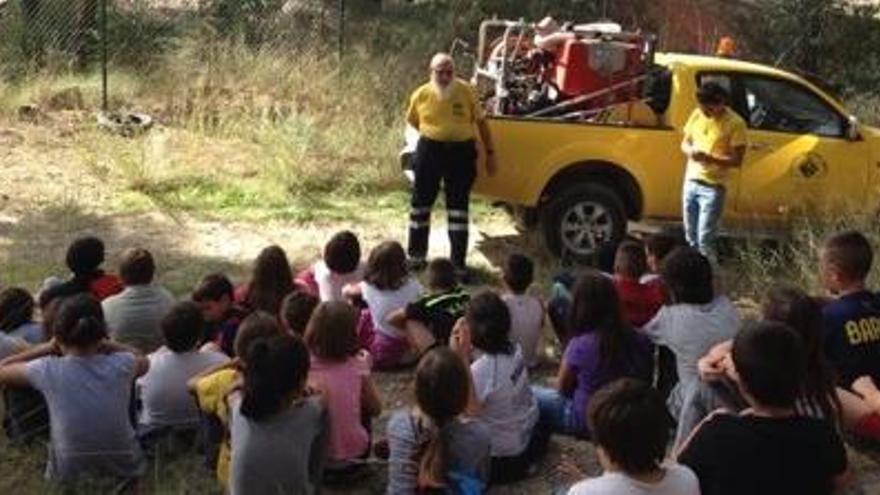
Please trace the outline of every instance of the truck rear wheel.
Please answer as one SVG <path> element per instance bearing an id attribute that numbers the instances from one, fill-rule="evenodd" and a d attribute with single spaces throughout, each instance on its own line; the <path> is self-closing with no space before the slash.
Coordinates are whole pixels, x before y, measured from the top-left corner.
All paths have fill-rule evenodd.
<path id="1" fill-rule="evenodd" d="M 572 259 L 577 262 L 588 263 L 595 260 L 596 256 L 603 247 L 617 244 L 626 235 L 627 219 L 624 207 L 618 195 L 610 188 L 596 184 L 582 184 L 565 189 L 541 209 L 541 222 L 546 245 L 552 253 L 564 259 Z"/>

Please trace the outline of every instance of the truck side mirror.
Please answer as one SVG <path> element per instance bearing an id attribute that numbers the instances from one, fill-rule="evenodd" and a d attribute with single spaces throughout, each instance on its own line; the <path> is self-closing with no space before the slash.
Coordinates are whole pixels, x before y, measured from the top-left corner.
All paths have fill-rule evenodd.
<path id="1" fill-rule="evenodd" d="M 860 132 L 860 127 L 858 119 L 856 116 L 850 115 L 848 118 L 846 132 L 846 138 L 851 141 L 857 141 L 861 139 Z"/>

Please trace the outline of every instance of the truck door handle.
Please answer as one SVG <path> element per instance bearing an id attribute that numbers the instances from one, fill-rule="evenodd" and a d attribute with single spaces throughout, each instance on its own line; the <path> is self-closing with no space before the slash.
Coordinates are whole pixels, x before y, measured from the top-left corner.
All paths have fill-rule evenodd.
<path id="1" fill-rule="evenodd" d="M 772 151 L 776 147 L 770 143 L 762 142 L 754 142 L 749 144 L 749 149 L 756 151 Z"/>

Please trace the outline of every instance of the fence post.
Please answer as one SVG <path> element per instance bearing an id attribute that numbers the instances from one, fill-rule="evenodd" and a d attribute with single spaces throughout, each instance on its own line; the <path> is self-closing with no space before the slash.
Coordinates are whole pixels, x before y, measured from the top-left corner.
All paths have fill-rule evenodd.
<path id="1" fill-rule="evenodd" d="M 338 0 L 339 10 L 339 19 L 337 49 L 338 62 L 340 63 L 340 69 L 343 58 L 345 46 L 346 12 L 345 13 L 346 5 L 345 0 Z"/>
<path id="2" fill-rule="evenodd" d="M 110 0 L 101 0 L 101 56 L 102 60 L 101 64 L 102 72 L 102 111 L 107 112 L 109 107 L 108 100 L 108 44 L 107 40 L 108 34 L 108 23 L 107 2 Z"/>

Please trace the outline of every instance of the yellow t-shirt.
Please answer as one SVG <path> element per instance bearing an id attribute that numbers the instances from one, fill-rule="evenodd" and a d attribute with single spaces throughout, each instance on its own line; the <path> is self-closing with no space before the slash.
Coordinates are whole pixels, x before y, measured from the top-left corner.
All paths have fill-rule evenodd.
<path id="1" fill-rule="evenodd" d="M 229 417 L 226 396 L 235 389 L 239 382 L 239 371 L 232 369 L 223 369 L 202 378 L 196 384 L 196 394 L 199 406 L 203 412 L 217 417 L 228 430 Z M 216 473 L 218 479 L 224 489 L 228 488 L 231 461 L 231 450 L 228 435 L 226 435 L 221 445 L 217 460 Z"/>
<path id="2" fill-rule="evenodd" d="M 455 78 L 450 96 L 446 100 L 441 99 L 430 82 L 419 87 L 411 96 L 406 118 L 408 123 L 420 131 L 421 135 L 433 140 L 445 142 L 454 142 L 471 140 L 476 138 L 475 124 L 478 120 L 483 118 L 483 112 L 473 87 L 466 82 Z"/>
<path id="3" fill-rule="evenodd" d="M 685 137 L 690 139 L 695 150 L 704 152 L 714 156 L 728 155 L 734 148 L 747 145 L 747 138 L 746 134 L 747 126 L 744 120 L 737 114 L 728 108 L 720 118 L 707 118 L 699 108 L 694 110 L 687 122 L 684 129 Z M 687 180 L 698 180 L 713 184 L 723 185 L 727 177 L 727 169 L 714 165 L 708 165 L 689 160 L 687 168 Z"/>

